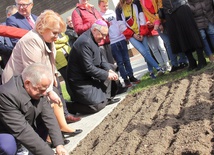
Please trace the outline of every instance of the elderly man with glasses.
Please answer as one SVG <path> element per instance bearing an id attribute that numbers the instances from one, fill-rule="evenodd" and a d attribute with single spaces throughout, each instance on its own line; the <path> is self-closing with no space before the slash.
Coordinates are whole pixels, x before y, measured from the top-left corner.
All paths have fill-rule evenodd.
<path id="1" fill-rule="evenodd" d="M 33 29 L 35 22 L 37 18 L 37 16 L 31 13 L 31 11 L 33 7 L 33 0 L 15 0 L 16 5 L 18 9 L 18 12 L 8 18 L 7 17 L 6 24 L 7 26 L 11 26 L 20 28 L 24 29 L 29 30 Z M 15 38 L 11 39 L 14 47 L 18 40 L 19 39 L 13 39 Z"/>
<path id="2" fill-rule="evenodd" d="M 118 75 L 111 68 L 110 64 L 107 62 L 102 54 L 98 45 L 103 39 L 105 39 L 108 34 L 108 27 L 105 21 L 99 19 L 93 24 L 91 28 L 78 37 L 74 44 L 69 56 L 67 71 L 67 81 L 71 91 L 70 95 L 73 102 L 72 104 L 67 105 L 71 113 L 92 114 L 97 112 L 104 108 L 108 104 L 117 102 L 121 99 L 117 98 L 113 99 L 113 96 L 111 96 L 111 82 L 118 80 Z"/>

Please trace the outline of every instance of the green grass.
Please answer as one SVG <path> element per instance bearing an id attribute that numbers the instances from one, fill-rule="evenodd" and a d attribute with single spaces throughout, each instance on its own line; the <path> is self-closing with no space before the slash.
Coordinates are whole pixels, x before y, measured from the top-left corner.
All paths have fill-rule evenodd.
<path id="1" fill-rule="evenodd" d="M 70 97 L 68 93 L 67 92 L 66 87 L 64 82 L 61 82 L 61 87 L 63 96 L 65 100 L 70 101 Z"/>
<path id="2" fill-rule="evenodd" d="M 147 89 L 153 86 L 155 86 L 162 85 L 166 83 L 175 81 L 181 79 L 182 79 L 190 75 L 199 74 L 197 73 L 202 73 L 207 70 L 209 69 L 213 69 L 214 67 L 214 65 L 210 63 L 208 63 L 208 65 L 204 68 L 198 71 L 195 70 L 191 71 L 187 71 L 187 69 L 180 70 L 176 72 L 170 73 L 168 72 L 163 75 L 156 78 L 155 80 L 151 79 L 148 73 L 144 75 L 141 79 L 141 83 L 135 86 L 130 92 L 131 94 L 136 93 L 141 91 L 145 89 Z"/>

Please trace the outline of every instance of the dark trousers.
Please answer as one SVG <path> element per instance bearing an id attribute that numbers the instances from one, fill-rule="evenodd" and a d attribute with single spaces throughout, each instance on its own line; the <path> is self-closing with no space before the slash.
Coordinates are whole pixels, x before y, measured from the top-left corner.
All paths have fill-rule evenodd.
<path id="1" fill-rule="evenodd" d="M 203 49 L 196 49 L 196 53 L 198 58 L 198 65 L 196 62 L 195 58 L 193 56 L 193 51 L 189 50 L 191 51 L 188 51 L 185 53 L 188 59 L 189 63 L 189 67 L 192 67 L 193 68 L 197 66 L 199 67 L 205 65 L 206 65 L 206 60 L 203 53 Z"/>
<path id="2" fill-rule="evenodd" d="M 96 103 L 86 104 L 87 102 L 86 100 L 86 103 L 82 102 L 79 101 L 81 100 L 76 100 L 73 98 L 75 98 L 73 94 L 74 93 L 70 94 L 71 98 L 72 98 L 75 100 L 71 103 L 67 104 L 68 111 L 73 114 L 79 113 L 84 114 L 92 114 L 98 112 L 104 108 L 107 104 L 108 99 L 112 98 L 111 97 L 112 92 L 111 89 L 112 85 L 112 81 L 108 80 L 107 79 L 104 83 L 104 84 L 99 83 L 95 82 L 96 84 L 94 86 L 95 88 L 97 83 L 99 86 L 103 86 L 101 88 L 106 97 L 106 101 L 102 101 L 101 103 Z"/>
<path id="3" fill-rule="evenodd" d="M 17 146 L 15 138 L 10 134 L 2 133 L 0 135 L 0 155 L 15 155 L 17 151 Z"/>
<path id="4" fill-rule="evenodd" d="M 68 108 L 70 113 L 77 114 L 75 113 L 88 114 L 93 114 L 98 112 L 104 108 L 107 104 L 107 102 L 103 102 L 98 104 L 89 105 L 87 104 L 83 104 L 76 102 L 71 103 L 67 104 Z"/>

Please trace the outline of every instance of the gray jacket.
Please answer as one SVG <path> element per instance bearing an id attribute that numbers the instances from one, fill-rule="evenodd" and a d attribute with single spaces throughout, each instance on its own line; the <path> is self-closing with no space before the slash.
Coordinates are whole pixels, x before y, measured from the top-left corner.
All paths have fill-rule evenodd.
<path id="1" fill-rule="evenodd" d="M 52 155 L 54 154 L 53 150 L 49 147 L 47 143 L 41 139 L 37 133 L 35 132 L 33 128 L 36 127 L 36 118 L 40 115 L 49 131 L 49 134 L 52 140 L 54 146 L 60 145 L 64 144 L 59 126 L 53 111 L 46 97 L 43 97 L 39 100 L 33 100 L 28 94 L 24 88 L 23 83 L 21 76 L 15 76 L 10 79 L 6 84 L 0 86 L 0 133 L 9 133 L 11 134 L 26 147 L 29 151 L 35 155 Z"/>
<path id="2" fill-rule="evenodd" d="M 213 1 L 211 0 L 188 0 L 189 5 L 192 11 L 196 22 L 199 29 L 202 29 L 207 28 L 209 23 L 210 23 L 214 24 L 214 16 Z"/>

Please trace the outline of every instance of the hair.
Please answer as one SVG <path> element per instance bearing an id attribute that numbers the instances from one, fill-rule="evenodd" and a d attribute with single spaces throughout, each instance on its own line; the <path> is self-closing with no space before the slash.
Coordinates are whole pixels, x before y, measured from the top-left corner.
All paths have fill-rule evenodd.
<path id="1" fill-rule="evenodd" d="M 59 14 L 51 10 L 45 10 L 45 11 L 41 13 L 39 17 L 37 19 L 35 24 L 35 28 L 38 33 L 41 34 L 48 29 L 52 30 L 54 26 L 58 24 L 60 25 L 60 30 L 61 32 L 65 32 L 66 28 L 66 24 L 62 18 Z"/>
<path id="2" fill-rule="evenodd" d="M 17 5 L 9 5 L 11 6 L 7 6 L 6 9 L 6 14 L 7 16 L 9 12 L 11 15 L 11 13 L 14 9 L 18 10 L 16 6 Z"/>
<path id="3" fill-rule="evenodd" d="M 92 31 L 94 28 L 95 28 L 99 30 L 100 30 L 102 26 L 107 27 L 108 27 L 107 23 L 103 20 L 101 19 L 99 19 L 95 21 L 91 28 Z"/>
<path id="4" fill-rule="evenodd" d="M 126 0 L 120 0 L 117 5 L 116 7 L 121 8 L 121 10 L 126 2 Z"/>
<path id="5" fill-rule="evenodd" d="M 25 68 L 21 74 L 23 81 L 29 80 L 32 84 L 34 86 L 35 86 L 44 78 L 48 78 L 51 82 L 53 79 L 53 75 L 51 71 L 51 67 L 50 69 L 47 65 L 40 63 L 34 63 L 30 65 Z"/>
<path id="6" fill-rule="evenodd" d="M 98 4 L 102 3 L 100 2 L 107 3 L 108 3 L 108 0 L 98 0 Z"/>
<path id="7" fill-rule="evenodd" d="M 67 16 L 66 19 L 66 24 L 68 24 L 68 19 L 71 19 L 72 22 L 72 17 L 71 16 Z"/>
<path id="8" fill-rule="evenodd" d="M 33 0 L 29 0 L 29 3 L 33 3 Z M 16 4 L 18 0 L 15 0 Z"/>

